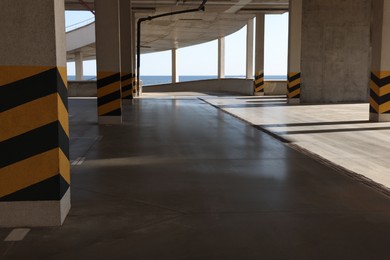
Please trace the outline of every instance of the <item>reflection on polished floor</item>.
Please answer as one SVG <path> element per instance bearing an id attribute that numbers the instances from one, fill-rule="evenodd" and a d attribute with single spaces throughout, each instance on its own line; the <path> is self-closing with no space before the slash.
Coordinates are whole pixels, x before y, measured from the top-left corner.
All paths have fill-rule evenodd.
<path id="1" fill-rule="evenodd" d="M 182 97 L 140 98 L 125 106 L 124 124 L 118 125 L 98 126 L 96 122 L 96 100 L 70 100 L 72 180 L 72 210 L 61 228 L 35 228 L 20 242 L 0 242 L 0 259 L 7 259 L 85 259 L 366 259 L 390 259 L 390 199 L 385 195 L 292 149 L 268 135 L 195 97 Z M 1 241 L 11 229 L 0 229 Z"/>

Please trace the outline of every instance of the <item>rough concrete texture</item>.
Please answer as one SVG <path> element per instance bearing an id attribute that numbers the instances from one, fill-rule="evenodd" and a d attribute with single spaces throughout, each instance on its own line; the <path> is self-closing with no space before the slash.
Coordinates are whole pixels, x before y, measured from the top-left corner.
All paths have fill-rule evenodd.
<path id="1" fill-rule="evenodd" d="M 252 95 L 254 90 L 253 87 L 253 80 L 239 79 L 222 79 L 218 80 L 205 80 L 185 82 L 181 82 L 174 84 L 167 84 L 151 86 L 143 86 L 143 92 L 180 92 L 184 91 L 205 92 L 225 92 L 241 94 L 248 95 Z"/>
<path id="2" fill-rule="evenodd" d="M 96 97 L 97 95 L 97 88 L 96 81 L 69 81 L 68 84 L 68 96 L 71 97 Z"/>
<path id="3" fill-rule="evenodd" d="M 288 49 L 289 47 L 288 54 L 288 73 L 294 73 L 301 72 L 301 47 L 302 17 L 302 0 L 290 0 L 289 7 L 289 30 Z"/>
<path id="4" fill-rule="evenodd" d="M 208 80 L 196 82 L 184 82 L 173 84 L 169 84 L 150 86 L 144 87 L 144 92 L 155 92 L 159 91 L 162 92 L 171 91 L 180 92 L 184 91 L 217 92 L 226 92 L 252 95 L 253 89 L 253 84 L 251 80 L 233 79 L 225 79 L 221 80 Z M 97 97 L 97 90 L 96 81 L 68 81 L 68 97 Z M 287 81 L 265 81 L 265 95 L 286 95 L 287 91 Z"/>
<path id="5" fill-rule="evenodd" d="M 267 95 L 287 95 L 287 82 L 285 81 L 265 81 L 264 83 L 265 85 L 264 90 L 264 94 Z"/>
<path id="6" fill-rule="evenodd" d="M 119 34 L 118 3 L 113 4 L 111 1 L 97 0 L 99 1 L 95 1 L 96 15 L 96 40 L 97 68 L 98 72 L 120 72 L 120 60 L 119 43 L 120 39 Z"/>
<path id="7" fill-rule="evenodd" d="M 367 101 L 369 97 L 368 92 L 369 75 L 371 59 L 370 48 L 370 30 L 371 8 L 371 0 L 346 0 L 342 1 L 334 0 L 325 1 L 319 0 L 303 0 L 302 35 L 302 84 L 301 101 L 307 103 L 314 103 L 360 102 Z"/>
<path id="8" fill-rule="evenodd" d="M 1 17 L 0 30 L 1 37 L 0 60 L 0 65 L 5 66 L 58 66 L 64 66 L 65 62 L 65 54 L 64 45 L 61 39 L 65 40 L 65 32 L 64 7 L 60 3 L 65 1 L 59 1 L 41 0 L 37 1 L 23 0 L 16 1 L 6 0 L 0 2 Z"/>
<path id="9" fill-rule="evenodd" d="M 132 72 L 133 68 L 131 67 L 133 66 L 131 56 L 131 46 L 132 42 L 131 33 L 132 14 L 131 9 L 131 1 L 127 0 L 120 0 L 119 2 L 120 10 L 119 8 L 120 16 L 120 29 L 119 27 L 120 35 L 120 45 L 121 49 L 120 53 L 121 57 L 121 68 L 122 76 Z"/>

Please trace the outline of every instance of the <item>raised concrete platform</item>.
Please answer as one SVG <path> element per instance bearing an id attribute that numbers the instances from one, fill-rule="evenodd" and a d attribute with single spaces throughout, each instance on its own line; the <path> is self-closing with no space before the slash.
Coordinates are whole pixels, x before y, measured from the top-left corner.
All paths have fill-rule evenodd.
<path id="1" fill-rule="evenodd" d="M 267 134 L 189 94 L 180 93 L 173 96 L 163 95 L 133 100 L 133 105 L 125 107 L 123 125 L 97 125 L 96 99 L 70 99 L 72 180 L 72 210 L 61 228 L 33 228 L 21 242 L 2 242 L 12 230 L 0 228 L 0 259 L 113 259 L 319 259 L 390 259 L 390 199 L 382 193 L 352 178 L 326 166 L 276 140 Z M 245 99 L 203 96 L 208 102 L 241 101 L 261 109 L 261 104 L 246 102 Z"/>
<path id="2" fill-rule="evenodd" d="M 320 161 L 324 159 L 344 169 L 353 174 L 361 175 L 362 180 L 366 179 L 367 183 L 374 182 L 378 184 L 389 191 L 390 186 L 390 170 L 389 166 L 390 146 L 390 123 L 369 122 L 369 105 L 365 103 L 356 104 L 308 105 L 287 105 L 285 96 L 266 96 L 264 97 L 206 97 L 206 101 L 231 114 L 265 130 L 281 140 L 298 149 L 319 156 Z"/>

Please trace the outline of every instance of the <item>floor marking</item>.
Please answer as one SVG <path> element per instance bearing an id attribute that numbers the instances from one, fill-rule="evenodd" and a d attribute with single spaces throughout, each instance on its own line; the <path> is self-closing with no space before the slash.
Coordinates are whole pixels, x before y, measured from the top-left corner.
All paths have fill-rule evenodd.
<path id="1" fill-rule="evenodd" d="M 70 164 L 73 166 L 77 165 L 81 158 L 82 157 L 78 157 Z"/>
<path id="2" fill-rule="evenodd" d="M 71 164 L 73 166 L 79 165 L 83 164 L 86 159 L 86 157 L 76 157 L 78 158 L 74 160 Z"/>
<path id="3" fill-rule="evenodd" d="M 86 158 L 85 157 L 81 157 L 79 161 L 78 161 L 76 165 L 80 165 L 83 164 Z"/>
<path id="4" fill-rule="evenodd" d="M 4 241 L 7 242 L 11 242 L 22 241 L 29 232 L 31 230 L 26 228 L 24 229 L 20 228 L 18 229 L 13 229 L 10 233 L 5 239 Z"/>

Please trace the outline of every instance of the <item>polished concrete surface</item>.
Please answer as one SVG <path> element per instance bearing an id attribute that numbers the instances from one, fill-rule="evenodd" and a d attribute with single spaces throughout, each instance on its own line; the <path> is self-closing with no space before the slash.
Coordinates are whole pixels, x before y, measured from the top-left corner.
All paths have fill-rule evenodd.
<path id="1" fill-rule="evenodd" d="M 2 242 L 12 229 L 0 229 L 0 259 L 224 259 L 390 259 L 390 199 L 382 193 L 342 173 L 329 168 L 250 125 L 210 105 L 196 97 L 175 96 L 136 99 L 133 105 L 126 105 L 124 124 L 101 126 L 96 125 L 96 100 L 70 99 L 72 179 L 72 209 L 63 226 L 58 228 L 33 228 L 21 242 Z"/>
<path id="2" fill-rule="evenodd" d="M 226 96 L 222 97 L 210 96 L 203 99 L 224 111 L 233 115 L 274 135 L 300 150 L 304 150 L 345 169 L 353 174 L 359 175 L 368 182 L 373 182 L 390 193 L 390 166 L 389 162 L 390 150 L 390 122 L 369 122 L 369 103 L 332 104 L 324 105 L 313 104 L 293 105 L 287 105 L 285 96 L 243 97 Z"/>

